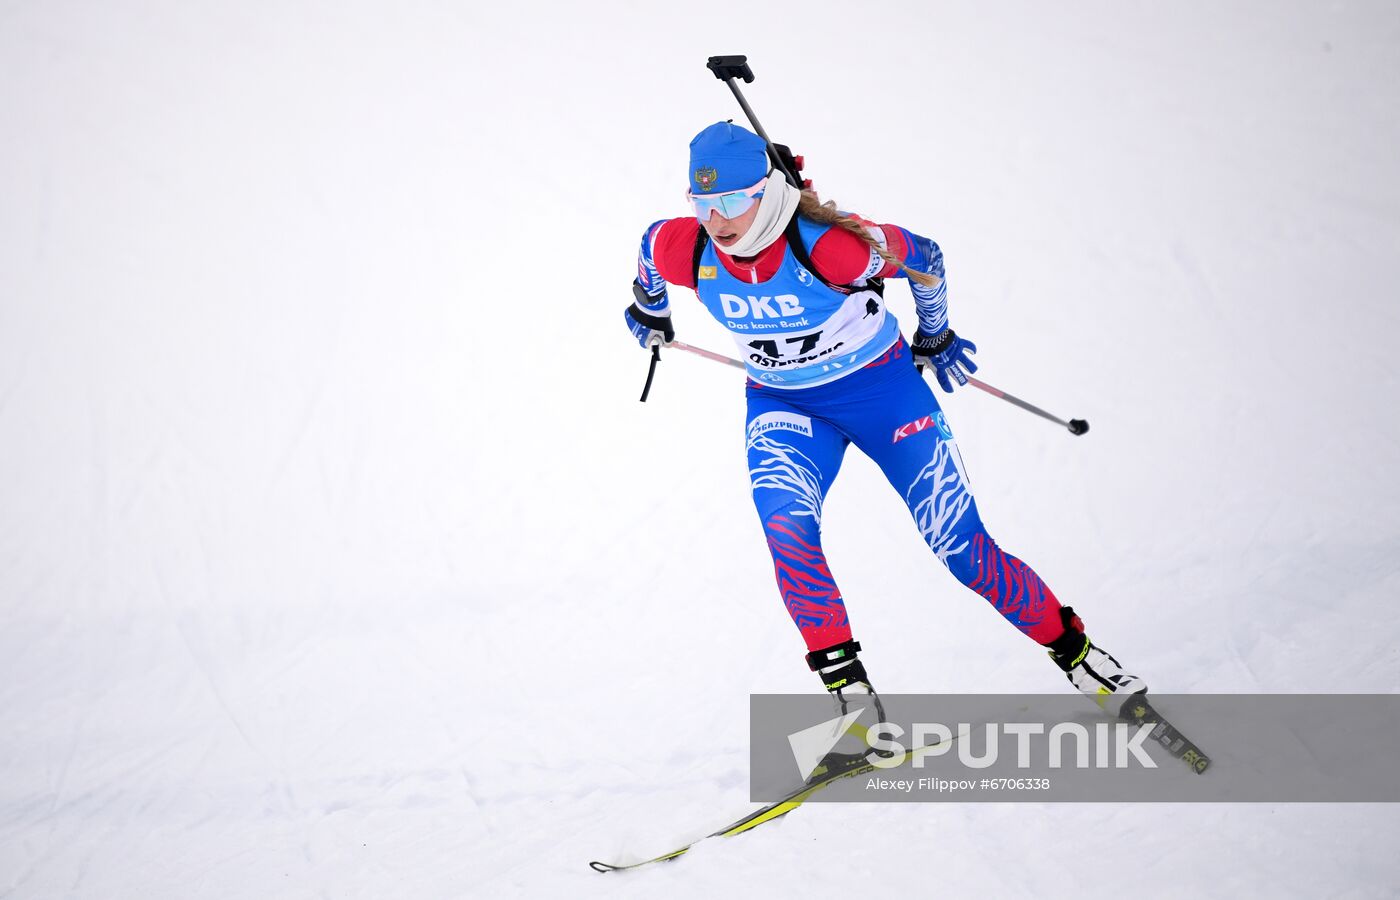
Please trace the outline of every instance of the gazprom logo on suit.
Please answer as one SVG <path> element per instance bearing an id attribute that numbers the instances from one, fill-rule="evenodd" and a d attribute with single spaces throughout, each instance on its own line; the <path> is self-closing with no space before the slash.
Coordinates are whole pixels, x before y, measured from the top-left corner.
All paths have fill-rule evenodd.
<path id="1" fill-rule="evenodd" d="M 747 432 L 750 443 L 769 431 L 776 430 L 791 431 L 808 438 L 812 436 L 811 418 L 799 414 L 777 411 L 757 415 L 748 425 Z"/>
<path id="2" fill-rule="evenodd" d="M 725 316 L 732 318 L 751 317 L 755 319 L 772 318 L 774 319 L 801 314 L 804 310 L 796 295 L 786 294 L 775 296 L 752 296 L 742 297 L 732 294 L 721 293 L 719 297 Z"/>

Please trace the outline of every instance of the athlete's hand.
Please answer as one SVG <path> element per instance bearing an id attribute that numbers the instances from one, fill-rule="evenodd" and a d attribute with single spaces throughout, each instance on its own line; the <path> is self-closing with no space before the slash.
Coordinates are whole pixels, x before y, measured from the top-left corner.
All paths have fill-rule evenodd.
<path id="1" fill-rule="evenodd" d="M 951 393 L 953 389 L 949 375 L 960 385 L 967 385 L 967 378 L 962 369 L 968 374 L 977 372 L 977 366 L 966 354 L 976 353 L 976 345 L 956 335 L 951 328 L 931 337 L 921 330 L 916 332 L 912 347 L 915 363 L 921 370 L 924 365 L 933 365 L 939 385 L 944 391 Z"/>
<path id="2" fill-rule="evenodd" d="M 664 291 L 657 297 L 652 297 L 638 284 L 634 280 L 633 287 L 635 302 L 626 309 L 624 313 L 629 330 L 644 350 L 654 345 L 667 345 L 675 339 L 675 332 L 671 320 L 671 312 L 667 295 Z"/>

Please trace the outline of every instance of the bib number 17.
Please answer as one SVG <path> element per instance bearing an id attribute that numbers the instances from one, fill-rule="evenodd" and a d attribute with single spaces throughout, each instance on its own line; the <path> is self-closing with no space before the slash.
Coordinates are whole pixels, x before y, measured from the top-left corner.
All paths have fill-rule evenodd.
<path id="1" fill-rule="evenodd" d="M 756 340 L 749 342 L 748 346 L 758 351 L 768 358 L 774 360 L 803 356 L 809 353 L 816 347 L 820 340 L 822 332 L 818 331 L 809 334 L 790 337 L 783 340 L 774 339 L 766 340 Z M 780 350 L 789 350 L 785 354 Z"/>

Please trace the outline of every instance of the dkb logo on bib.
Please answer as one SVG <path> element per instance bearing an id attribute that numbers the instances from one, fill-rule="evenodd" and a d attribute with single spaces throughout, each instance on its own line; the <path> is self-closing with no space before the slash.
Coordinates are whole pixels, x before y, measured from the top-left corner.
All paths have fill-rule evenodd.
<path id="1" fill-rule="evenodd" d="M 804 310 L 796 295 L 786 294 L 774 297 L 766 296 L 758 297 L 750 296 L 746 298 L 731 294 L 719 294 L 725 316 L 732 318 L 752 317 L 753 319 L 776 318 L 801 314 Z"/>

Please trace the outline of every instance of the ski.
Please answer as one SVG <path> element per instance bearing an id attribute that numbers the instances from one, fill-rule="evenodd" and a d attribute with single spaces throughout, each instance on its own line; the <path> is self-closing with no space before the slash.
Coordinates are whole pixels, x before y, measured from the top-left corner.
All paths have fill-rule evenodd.
<path id="1" fill-rule="evenodd" d="M 708 835 L 670 852 L 653 858 L 634 863 L 618 865 L 595 861 L 588 863 L 591 868 L 601 873 L 634 869 L 653 863 L 677 859 L 701 841 L 713 838 L 734 836 L 780 818 L 800 806 L 815 793 L 840 780 L 874 772 L 878 768 L 893 768 L 894 766 L 879 767 L 867 761 L 865 756 L 856 756 L 846 766 L 819 767 L 807 781 L 783 798 L 768 804 Z M 941 746 L 944 742 L 937 742 L 905 751 L 895 766 L 903 765 L 925 751 Z"/>
<path id="2" fill-rule="evenodd" d="M 1145 695 L 1135 695 L 1127 700 L 1119 713 L 1120 717 L 1135 725 L 1150 724 L 1154 726 L 1149 739 L 1164 748 L 1172 757 L 1183 760 L 1196 774 L 1203 774 L 1209 767 L 1212 761 L 1196 744 L 1184 735 L 1154 708 L 1149 703 Z"/>
<path id="3" fill-rule="evenodd" d="M 630 864 L 612 864 L 594 860 L 588 864 L 591 868 L 600 873 L 630 870 L 654 863 L 677 859 L 703 840 L 721 837 L 732 837 L 782 817 L 800 806 L 814 794 L 838 781 L 874 772 L 878 768 L 863 756 L 858 756 L 845 766 L 821 767 L 805 782 L 783 798 L 770 803 L 715 831 L 704 837 L 662 855 Z M 1121 718 L 1133 724 L 1150 724 L 1154 726 L 1149 739 L 1163 748 L 1170 756 L 1182 760 L 1197 774 L 1205 773 L 1211 763 L 1210 757 L 1158 712 L 1147 700 L 1145 695 L 1133 695 L 1118 713 Z M 939 746 L 942 741 L 905 751 L 896 766 L 904 765 L 920 754 Z"/>

